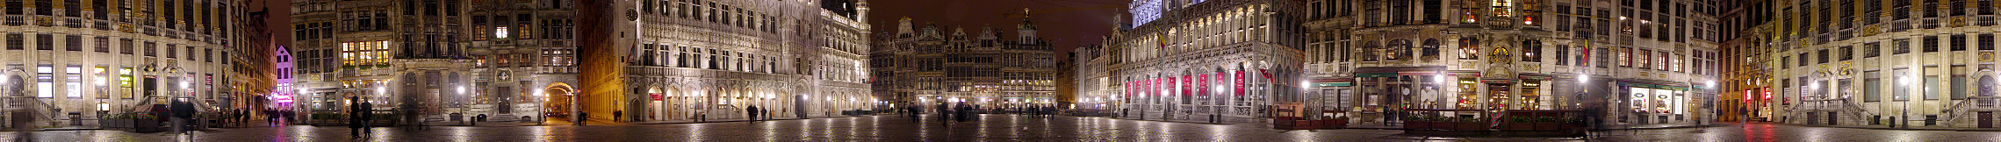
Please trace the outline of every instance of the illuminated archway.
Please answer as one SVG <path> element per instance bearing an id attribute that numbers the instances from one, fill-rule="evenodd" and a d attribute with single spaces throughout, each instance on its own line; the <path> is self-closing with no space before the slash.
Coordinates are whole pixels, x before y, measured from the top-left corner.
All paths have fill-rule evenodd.
<path id="1" fill-rule="evenodd" d="M 556 82 L 546 86 L 542 91 L 543 96 L 543 116 L 549 119 L 560 119 L 567 120 L 568 116 L 570 116 L 571 108 L 571 100 L 575 97 L 573 95 L 575 91 L 573 87 L 565 83 Z"/>

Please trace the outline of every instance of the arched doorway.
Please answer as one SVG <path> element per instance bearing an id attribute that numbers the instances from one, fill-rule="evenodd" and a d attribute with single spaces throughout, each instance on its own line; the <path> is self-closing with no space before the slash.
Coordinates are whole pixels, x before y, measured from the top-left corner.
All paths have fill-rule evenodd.
<path id="1" fill-rule="evenodd" d="M 567 118 L 571 115 L 572 99 L 574 99 L 573 92 L 575 92 L 574 88 L 568 84 L 557 82 L 546 86 L 541 92 L 544 106 L 542 113 L 545 118 L 552 119 L 568 120 Z"/>

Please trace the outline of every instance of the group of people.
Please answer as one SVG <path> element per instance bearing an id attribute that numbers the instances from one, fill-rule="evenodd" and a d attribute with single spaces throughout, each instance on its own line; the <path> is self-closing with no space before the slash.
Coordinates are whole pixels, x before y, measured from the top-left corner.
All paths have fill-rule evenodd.
<path id="1" fill-rule="evenodd" d="M 768 109 L 760 108 L 756 106 L 749 106 L 744 108 L 747 115 L 746 120 L 753 123 L 757 121 L 763 120 L 767 120 L 771 119 L 772 112 L 771 114 Z"/>
<path id="2" fill-rule="evenodd" d="M 350 128 L 351 136 L 355 138 L 364 138 L 365 134 L 372 134 L 369 122 L 372 122 L 373 117 L 373 104 L 365 100 L 362 100 L 356 97 L 350 97 L 347 99 L 357 102 L 349 106 L 348 113 L 348 117 L 349 121 L 348 125 Z"/>
<path id="3" fill-rule="evenodd" d="M 947 125 L 951 122 L 958 122 L 969 121 L 977 118 L 971 117 L 974 115 L 978 115 L 978 113 L 974 111 L 978 107 L 961 102 L 955 105 L 953 105 L 942 103 L 935 105 L 935 111 L 939 113 L 938 117 L 941 121 L 941 125 Z"/>
<path id="4" fill-rule="evenodd" d="M 1051 106 L 1028 105 L 1024 106 L 992 107 L 984 107 L 980 105 L 970 104 L 961 102 L 956 104 L 940 103 L 933 106 L 938 118 L 950 122 L 954 122 L 967 121 L 977 119 L 974 115 L 984 114 L 991 112 L 1022 114 L 1034 116 L 1053 116 L 1057 114 L 1058 108 Z M 909 117 L 913 123 L 921 121 L 921 116 L 925 112 L 923 108 L 919 106 L 909 106 L 903 108 L 902 112 Z"/>

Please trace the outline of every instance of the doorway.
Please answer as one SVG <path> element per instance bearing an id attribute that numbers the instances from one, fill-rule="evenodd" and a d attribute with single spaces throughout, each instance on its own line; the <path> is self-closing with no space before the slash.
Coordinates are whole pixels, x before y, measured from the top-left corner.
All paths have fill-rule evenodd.
<path id="1" fill-rule="evenodd" d="M 1994 118 L 1993 112 L 1989 111 L 1984 111 L 1982 112 L 1978 112 L 1978 128 L 1994 128 Z"/>

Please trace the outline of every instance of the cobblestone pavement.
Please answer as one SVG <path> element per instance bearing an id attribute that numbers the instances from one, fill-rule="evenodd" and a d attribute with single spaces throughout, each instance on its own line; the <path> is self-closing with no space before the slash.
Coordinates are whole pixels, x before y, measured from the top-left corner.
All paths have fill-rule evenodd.
<path id="1" fill-rule="evenodd" d="M 1602 131 L 1594 133 L 1592 137 L 1530 138 L 1490 137 L 1430 137 L 1403 135 L 1400 130 L 1351 129 L 1308 131 L 1282 131 L 1256 125 L 1219 125 L 1128 120 L 1082 117 L 1045 117 L 1002 115 L 988 115 L 976 121 L 945 124 L 937 121 L 913 122 L 903 116 L 876 116 L 745 122 L 604 126 L 521 126 L 475 127 L 437 126 L 429 130 L 410 130 L 399 128 L 373 128 L 377 132 L 362 139 L 351 138 L 346 127 L 319 127 L 298 125 L 278 127 L 238 128 L 216 129 L 199 132 L 191 140 L 227 142 L 278 141 L 408 141 L 441 142 L 465 141 L 478 142 L 505 141 L 579 141 L 598 142 L 621 141 L 1553 141 L 1855 141 L 2001 141 L 2001 132 L 1957 131 L 1927 131 L 1810 127 L 1786 125 L 1758 124 L 1694 128 Z M 162 133 L 135 133 L 107 130 L 88 131 L 54 131 L 36 132 L 35 141 L 164 141 L 187 140 Z M 14 141 L 20 137 L 17 133 L 6 132 L 0 139 Z"/>

